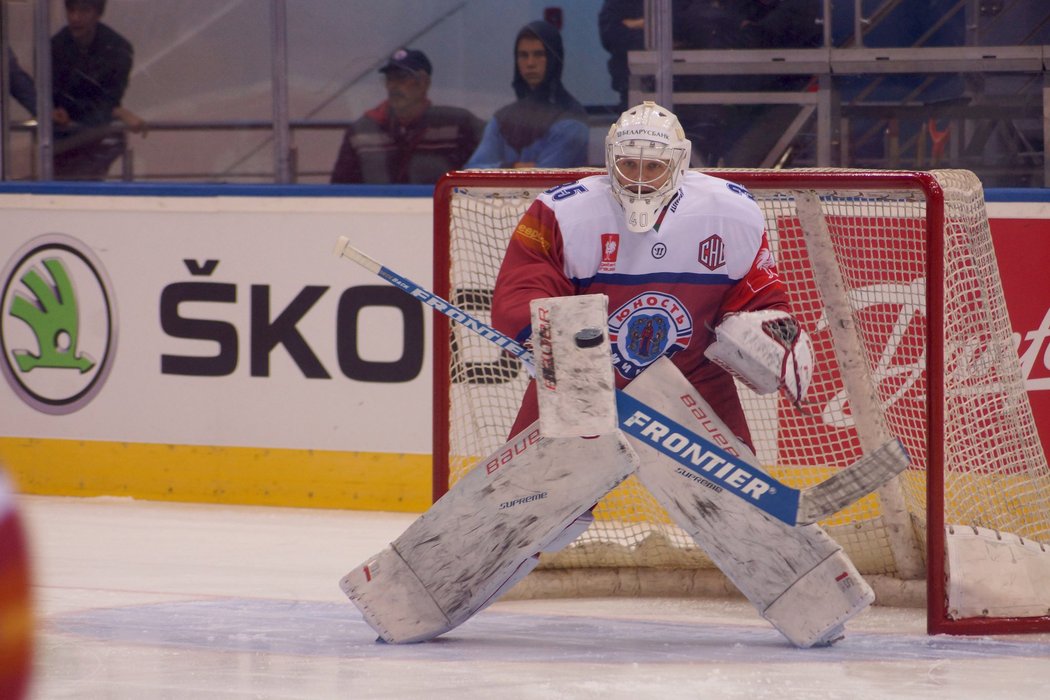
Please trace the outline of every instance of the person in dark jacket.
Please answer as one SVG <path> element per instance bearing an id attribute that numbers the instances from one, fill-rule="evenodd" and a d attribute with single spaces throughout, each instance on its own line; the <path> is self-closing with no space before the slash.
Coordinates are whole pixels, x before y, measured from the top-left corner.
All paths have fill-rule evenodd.
<path id="1" fill-rule="evenodd" d="M 810 48 L 821 45 L 823 31 L 818 21 L 821 10 L 820 0 L 672 0 L 673 49 L 715 49 Z M 799 109 L 791 105 L 726 104 L 680 105 L 678 115 L 693 145 L 695 164 L 740 167 L 758 166 L 793 120 Z M 603 46 L 610 55 L 608 65 L 612 88 L 619 93 L 621 108 L 626 108 L 629 83 L 628 52 L 645 49 L 644 0 L 604 0 L 599 15 L 599 33 Z M 804 89 L 809 78 L 804 76 L 680 75 L 673 78 L 673 91 L 680 92 L 788 91 Z M 644 76 L 643 90 L 653 91 L 652 77 Z"/>
<path id="2" fill-rule="evenodd" d="M 138 116 L 121 105 L 128 84 L 133 58 L 133 47 L 124 37 L 100 21 L 105 9 L 106 0 L 65 0 L 67 25 L 51 38 L 53 114 L 55 133 L 54 175 L 56 179 L 103 179 L 111 165 L 126 149 L 126 140 L 123 131 L 113 132 L 109 126 L 114 119 L 121 120 L 131 131 L 145 131 L 146 123 Z"/>
<path id="3" fill-rule="evenodd" d="M 32 116 L 36 116 L 36 94 L 34 80 L 22 67 L 13 51 L 8 48 L 8 65 L 9 91 L 12 97 Z"/>
<path id="4" fill-rule="evenodd" d="M 561 79 L 564 62 L 564 50 L 560 33 L 551 23 L 541 20 L 528 24 L 519 31 L 514 43 L 515 72 L 512 84 L 518 100 L 499 109 L 486 126 L 481 143 L 468 162 L 466 168 L 580 167 L 587 164 L 589 131 L 584 108 L 563 86 Z"/>
<path id="5" fill-rule="evenodd" d="M 379 71 L 385 75 L 388 98 L 353 123 L 346 131 L 331 177 L 331 183 L 406 184 L 433 184 L 447 171 L 460 169 L 479 142 L 482 121 L 463 108 L 433 105 L 427 97 L 432 73 L 432 64 L 422 51 L 399 48 Z"/>
<path id="6" fill-rule="evenodd" d="M 645 49 L 644 22 L 644 0 L 604 0 L 599 13 L 599 35 L 603 47 L 610 55 L 607 65 L 611 80 L 611 86 L 620 96 L 618 107 L 620 111 L 625 111 L 628 104 L 629 76 L 628 51 L 639 51 Z"/>

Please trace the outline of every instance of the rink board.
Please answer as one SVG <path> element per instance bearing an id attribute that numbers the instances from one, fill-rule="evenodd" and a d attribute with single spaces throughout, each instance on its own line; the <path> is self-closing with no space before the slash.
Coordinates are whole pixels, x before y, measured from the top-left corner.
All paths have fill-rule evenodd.
<path id="1" fill-rule="evenodd" d="M 115 495 L 176 500 L 419 511 L 426 507 L 430 490 L 431 395 L 430 318 L 416 301 L 331 253 L 337 237 L 345 234 L 361 249 L 396 264 L 422 284 L 430 284 L 430 248 L 418 245 L 429 236 L 430 198 L 289 196 L 297 188 L 254 188 L 267 196 L 215 196 L 231 190 L 212 187 L 127 188 L 135 195 L 77 196 L 56 185 L 43 194 L 0 194 L 2 295 L 3 378 L 0 382 L 0 459 L 24 492 L 61 495 Z"/>
<path id="2" fill-rule="evenodd" d="M 24 492 L 63 495 L 113 495 L 170 500 L 420 511 L 429 503 L 432 399 L 430 313 L 387 284 L 330 253 L 337 236 L 348 235 L 353 244 L 424 287 L 431 285 L 432 206 L 426 188 L 385 188 L 38 185 L 0 188 L 2 299 L 0 322 L 5 372 L 0 388 L 0 459 Z M 988 209 L 1019 355 L 1044 445 L 1050 442 L 1050 281 L 1046 274 L 1050 213 L 1046 191 L 991 191 Z M 58 345 L 34 368 L 20 372 L 16 352 L 42 355 L 32 324 L 13 314 L 14 296 L 34 297 L 24 278 L 33 269 L 49 286 L 57 285 L 43 261 L 69 253 L 65 265 L 80 305 L 75 348 Z M 114 325 L 100 334 L 102 320 Z"/>
<path id="3" fill-rule="evenodd" d="M 281 449 L 18 438 L 0 438 L 0 454 L 18 490 L 23 493 L 85 497 L 111 496 L 166 501 L 377 510 L 418 513 L 430 505 L 430 455 L 295 450 Z"/>

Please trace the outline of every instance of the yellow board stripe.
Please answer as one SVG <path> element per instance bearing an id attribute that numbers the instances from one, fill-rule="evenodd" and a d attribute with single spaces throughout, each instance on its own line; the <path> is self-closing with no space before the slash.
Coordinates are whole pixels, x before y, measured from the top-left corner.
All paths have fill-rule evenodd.
<path id="1" fill-rule="evenodd" d="M 1 437 L 0 460 L 20 493 L 80 497 L 119 496 L 153 500 L 412 512 L 422 512 L 430 506 L 432 462 L 430 455 L 177 445 Z"/>

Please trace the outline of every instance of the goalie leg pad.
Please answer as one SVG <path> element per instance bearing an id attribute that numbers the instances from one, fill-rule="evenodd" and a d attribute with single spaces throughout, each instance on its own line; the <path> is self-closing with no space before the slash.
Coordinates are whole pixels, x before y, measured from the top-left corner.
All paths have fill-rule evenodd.
<path id="1" fill-rule="evenodd" d="M 450 622 L 427 592 L 425 586 L 392 547 L 388 547 L 342 578 L 339 586 L 360 610 L 365 620 L 384 641 L 406 643 L 420 641 L 430 638 L 453 627 Z M 383 581 L 383 587 L 372 585 L 373 580 Z"/>
<path id="2" fill-rule="evenodd" d="M 874 600 L 874 592 L 863 580 L 849 559 L 839 550 L 798 579 L 778 598 L 761 611 L 762 616 L 785 634 L 794 645 L 801 647 L 821 646 L 831 644 L 842 638 L 846 621 L 868 607 Z"/>
<path id="3" fill-rule="evenodd" d="M 556 552 L 569 545 L 583 533 L 595 521 L 592 511 L 588 510 L 571 523 L 551 542 L 543 547 L 542 552 Z M 516 584 L 522 580 L 540 564 L 540 555 L 537 553 L 525 560 L 497 590 L 478 609 L 474 614 L 483 610 L 513 588 Z"/>
<path id="4" fill-rule="evenodd" d="M 594 438 L 543 438 L 536 421 L 494 454 L 480 462 L 390 545 L 409 572 L 398 566 L 372 567 L 370 561 L 388 562 L 376 556 L 343 579 L 351 584 L 342 588 L 384 640 L 392 643 L 427 640 L 458 626 L 505 591 L 515 576 L 524 576 L 534 555 L 561 542 L 567 529 L 588 525 L 587 512 L 599 499 L 637 469 L 637 456 L 619 431 Z M 407 596 L 399 588 L 415 592 L 416 601 L 406 613 L 384 600 L 392 586 L 403 601 Z M 394 580 L 411 574 L 419 585 Z"/>
<path id="5" fill-rule="evenodd" d="M 474 614 L 483 610 L 500 598 L 504 594 L 511 590 L 516 584 L 522 580 L 537 567 L 540 562 L 539 554 L 536 554 L 524 560 L 505 582 L 500 585 L 495 592 L 490 595 L 488 599 L 481 603 Z"/>
<path id="6" fill-rule="evenodd" d="M 594 521 L 593 510 L 588 510 L 571 523 L 568 527 L 551 542 L 544 547 L 542 551 L 547 552 L 557 552 L 564 548 L 570 544 L 587 530 Z"/>
<path id="7" fill-rule="evenodd" d="M 817 525 L 793 527 L 780 522 L 703 477 L 703 471 L 692 472 L 649 445 L 631 438 L 641 461 L 638 472 L 640 481 L 737 587 L 776 628 L 795 645 L 810 646 L 829 636 L 835 637 L 844 621 L 864 608 L 874 598 L 871 590 L 841 552 L 841 548 Z M 757 460 L 729 431 L 715 413 L 670 361 L 662 357 L 632 382 L 624 391 L 739 457 L 761 473 Z M 765 613 L 792 591 L 787 600 L 803 600 L 810 590 L 818 596 L 837 588 L 836 577 L 846 571 L 851 591 L 840 606 L 807 608 L 805 620 L 783 613 L 786 602 L 779 604 L 768 617 Z"/>

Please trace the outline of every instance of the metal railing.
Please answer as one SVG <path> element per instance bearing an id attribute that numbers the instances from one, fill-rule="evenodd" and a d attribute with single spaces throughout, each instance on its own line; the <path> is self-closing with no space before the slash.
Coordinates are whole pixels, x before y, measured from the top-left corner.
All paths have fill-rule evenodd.
<path id="1" fill-rule="evenodd" d="M 850 155 L 850 122 L 864 117 L 890 122 L 903 119 L 950 119 L 955 125 L 955 158 L 975 154 L 987 129 L 964 129 L 965 124 L 981 120 L 1041 119 L 1043 144 L 1050 143 L 1050 46 L 987 47 L 839 48 L 772 50 L 683 50 L 671 52 L 672 76 L 812 76 L 813 82 L 809 90 L 747 92 L 673 91 L 673 105 L 792 104 L 800 108 L 798 117 L 760 164 L 771 168 L 811 119 L 816 118 L 815 166 L 857 165 Z M 945 102 L 924 103 L 917 101 L 875 102 L 862 99 L 844 99 L 834 79 L 849 76 L 883 77 L 902 74 L 980 76 L 1018 74 L 1029 76 L 1039 87 L 1027 95 L 989 96 L 976 92 Z M 660 51 L 629 52 L 628 60 L 631 76 L 629 99 L 633 103 L 658 96 L 650 87 L 660 67 Z M 1050 164 L 1041 152 L 1026 154 L 1041 161 L 1037 184 L 1050 185 Z M 882 167 L 898 167 L 899 154 L 888 153 Z"/>
<path id="2" fill-rule="evenodd" d="M 212 181 L 219 179 L 238 180 L 249 179 L 256 180 L 264 178 L 283 183 L 296 183 L 299 178 L 297 150 L 292 139 L 288 139 L 283 159 L 285 172 L 237 172 L 228 170 L 221 172 L 178 172 L 156 175 L 136 173 L 134 163 L 134 148 L 129 145 L 118 159 L 119 167 L 106 179 L 129 182 L 147 180 Z M 268 120 L 212 120 L 190 121 L 162 120 L 149 122 L 147 133 L 236 132 L 254 132 L 269 134 L 275 132 L 274 123 Z M 53 150 L 56 155 L 110 135 L 133 132 L 122 123 L 115 121 L 109 125 L 86 130 L 66 139 L 54 140 Z M 352 120 L 287 120 L 288 133 L 315 131 L 344 131 Z M 32 149 L 37 150 L 40 130 L 39 125 L 35 120 L 10 123 L 11 132 L 29 135 L 33 142 Z M 32 179 L 41 179 L 39 169 L 27 174 Z M 262 150 L 270 140 L 265 140 L 250 152 Z M 312 175 L 323 174 L 319 171 L 308 173 Z M 279 164 L 282 159 L 274 159 Z"/>

